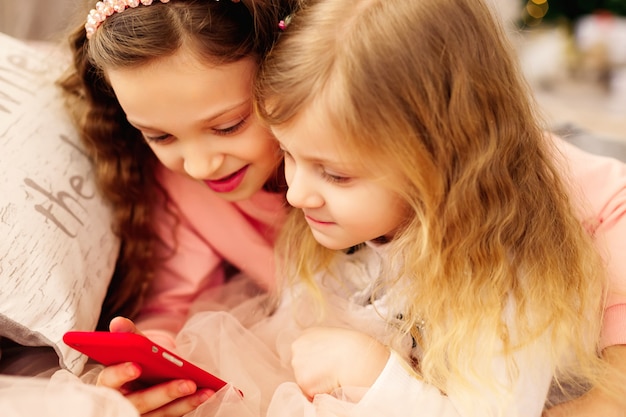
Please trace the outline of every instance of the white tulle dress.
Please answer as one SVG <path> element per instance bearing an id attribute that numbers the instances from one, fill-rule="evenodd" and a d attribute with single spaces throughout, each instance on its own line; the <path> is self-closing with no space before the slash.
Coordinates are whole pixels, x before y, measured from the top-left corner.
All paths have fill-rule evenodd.
<path id="1" fill-rule="evenodd" d="M 519 375 L 514 381 L 508 378 L 501 358 L 494 358 L 491 374 L 501 382 L 509 385 L 513 391 L 510 396 L 496 396 L 488 389 L 477 388 L 480 395 L 469 398 L 452 382 L 445 396 L 437 389 L 421 381 L 408 365 L 411 356 L 420 355 L 410 339 L 391 343 L 396 327 L 393 319 L 401 311 L 391 311 L 385 303 L 385 297 L 378 298 L 373 306 L 369 301 L 372 289 L 381 272 L 379 248 L 369 245 L 353 254 L 346 254 L 341 266 L 333 275 L 341 278 L 341 282 L 327 277 L 321 280 L 326 300 L 326 314 L 323 323 L 316 319 L 315 304 L 304 288 L 297 288 L 286 294 L 280 306 L 271 314 L 267 314 L 267 298 L 248 292 L 249 284 L 243 276 L 214 291 L 220 292 L 197 302 L 191 316 L 177 338 L 177 353 L 226 380 L 230 383 L 188 416 L 195 417 L 339 417 L 461 417 L 478 416 L 537 417 L 541 414 L 552 376 L 552 365 L 541 358 L 546 345 L 539 342 L 518 355 Z M 318 395 L 310 402 L 295 383 L 290 364 L 292 343 L 304 329 L 312 325 L 326 325 L 360 330 L 391 346 L 393 352 L 383 371 L 372 387 L 343 387 L 335 392 Z M 112 391 L 89 386 L 75 390 L 78 396 L 98 403 L 98 414 L 79 412 L 69 407 L 64 407 L 63 417 L 115 416 L 134 416 L 123 397 Z M 60 399 L 76 386 L 85 383 L 69 376 L 55 382 L 30 387 L 31 395 L 47 397 L 50 392 Z M 31 408 L 28 414 L 1 414 L 10 417 L 58 415 Z M 14 384 L 6 393 L 16 389 Z M 219 304 L 206 300 L 220 300 Z"/>

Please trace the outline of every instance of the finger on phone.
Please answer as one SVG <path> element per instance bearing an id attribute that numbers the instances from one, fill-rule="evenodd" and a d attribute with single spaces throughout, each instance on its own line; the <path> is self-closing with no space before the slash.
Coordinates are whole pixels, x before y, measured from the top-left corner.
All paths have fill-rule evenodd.
<path id="1" fill-rule="evenodd" d="M 183 397 L 168 404 L 154 411 L 142 414 L 142 417 L 174 417 L 183 416 L 191 412 L 209 399 L 215 392 L 211 390 L 201 390 L 191 395 Z"/>
<path id="2" fill-rule="evenodd" d="M 125 396 L 132 403 L 142 416 L 147 415 L 151 417 L 162 416 L 181 416 L 193 410 L 208 399 L 215 392 L 211 390 L 202 390 L 196 391 L 196 385 L 192 381 L 186 380 L 174 380 L 135 392 Z"/>
<path id="3" fill-rule="evenodd" d="M 139 377 L 141 373 L 139 366 L 131 362 L 121 363 L 122 364 L 112 365 L 104 368 L 98 375 L 96 385 L 109 387 L 120 391 L 128 383 L 133 381 Z"/>
<path id="4" fill-rule="evenodd" d="M 109 325 L 109 331 L 113 332 L 132 333 L 141 334 L 141 333 L 137 328 L 134 323 L 134 322 L 129 319 L 124 317 L 119 316 L 112 319 Z"/>

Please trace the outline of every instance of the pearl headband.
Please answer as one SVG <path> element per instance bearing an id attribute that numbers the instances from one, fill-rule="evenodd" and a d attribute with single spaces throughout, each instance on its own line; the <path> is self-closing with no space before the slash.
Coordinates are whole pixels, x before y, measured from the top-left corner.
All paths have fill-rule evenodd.
<path id="1" fill-rule="evenodd" d="M 119 13 L 123 12 L 127 8 L 137 8 L 140 4 L 147 6 L 152 4 L 154 0 L 103 0 L 96 3 L 95 8 L 90 11 L 87 18 L 87 22 L 85 25 L 87 39 L 89 39 L 106 18 L 110 16 L 116 12 Z M 160 0 L 161 3 L 167 3 L 171 0 Z"/>

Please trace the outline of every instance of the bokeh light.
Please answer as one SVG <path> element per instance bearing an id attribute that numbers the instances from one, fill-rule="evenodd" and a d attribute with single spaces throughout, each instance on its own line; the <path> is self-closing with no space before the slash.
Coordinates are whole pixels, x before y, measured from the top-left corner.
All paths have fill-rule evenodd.
<path id="1" fill-rule="evenodd" d="M 525 25 L 528 26 L 536 26 L 540 24 L 543 20 L 547 13 L 549 9 L 549 5 L 547 0 L 529 0 L 526 4 L 522 18 Z"/>

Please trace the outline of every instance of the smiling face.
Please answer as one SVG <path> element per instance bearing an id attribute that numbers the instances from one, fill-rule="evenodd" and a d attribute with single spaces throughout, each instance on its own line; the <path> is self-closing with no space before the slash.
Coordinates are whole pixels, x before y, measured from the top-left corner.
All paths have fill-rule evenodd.
<path id="1" fill-rule="evenodd" d="M 384 185 L 384 181 L 394 181 L 393 177 L 382 178 L 376 177 L 357 161 L 346 146 L 342 146 L 342 138 L 329 124 L 322 111 L 317 111 L 316 107 L 310 107 L 287 124 L 271 128 L 284 151 L 286 180 L 288 184 L 287 200 L 293 206 L 302 210 L 316 240 L 325 247 L 336 250 L 348 248 L 357 244 L 384 236 L 391 239 L 406 216 L 407 207 L 397 194 Z"/>
<path id="2" fill-rule="evenodd" d="M 251 92 L 252 80 L 257 64 L 251 57 L 233 63 L 216 66 L 200 62 L 188 50 L 182 49 L 174 55 L 140 67 L 109 70 L 106 74 L 129 122 L 141 132 L 157 157 L 167 168 L 204 183 L 223 198 L 232 201 L 244 200 L 257 192 L 274 173 L 280 157 L 277 144 L 270 132 L 253 114 Z"/>

